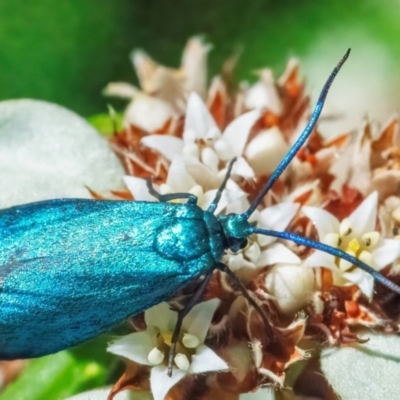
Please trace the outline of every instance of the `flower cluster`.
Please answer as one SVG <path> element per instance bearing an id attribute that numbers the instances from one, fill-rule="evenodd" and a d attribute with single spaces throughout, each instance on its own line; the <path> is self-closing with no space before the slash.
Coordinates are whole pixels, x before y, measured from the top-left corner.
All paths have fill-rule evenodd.
<path id="1" fill-rule="evenodd" d="M 126 360 L 126 372 L 114 387 L 110 397 L 125 389 L 151 390 L 154 399 L 239 399 L 274 398 L 274 389 L 297 385 L 301 395 L 301 379 L 306 380 L 310 369 L 318 368 L 315 363 L 305 361 L 315 354 L 316 343 L 336 345 L 361 342 L 356 327 L 364 326 L 392 333 L 398 329 L 389 319 L 385 307 L 386 290 L 374 286 L 373 277 L 346 261 L 292 243 L 254 234 L 245 248 L 236 253 L 227 253 L 223 260 L 241 280 L 269 320 L 270 329 L 266 329 L 261 317 L 243 298 L 224 274 L 216 271 L 207 288 L 203 303 L 198 304 L 185 318 L 174 361 L 173 376 L 169 378 L 166 372 L 171 333 L 177 313 L 169 308 L 179 309 L 194 289 L 186 288 L 167 304 L 163 303 L 147 311 L 136 326 L 137 331 L 112 343 L 108 350 Z M 301 132 L 310 116 L 309 100 L 299 79 L 297 60 L 290 60 L 282 76 L 276 81 L 268 68 L 261 71 L 255 84 L 242 83 L 235 89 L 232 85 L 233 65 L 227 62 L 222 77 L 215 77 L 207 88 L 207 57 L 210 47 L 199 37 L 190 39 L 184 51 L 180 68 L 174 69 L 158 64 L 141 50 L 131 54 L 141 87 L 137 88 L 125 83 L 112 83 L 107 86 L 106 94 L 128 98 L 130 102 L 124 116 L 124 130 L 111 137 L 111 143 L 127 170 L 125 182 L 129 192 L 113 194 L 128 199 L 155 201 L 148 192 L 144 178 L 150 178 L 160 193 L 188 192 L 198 196 L 198 206 L 207 209 L 224 177 L 229 161 L 236 156 L 237 161 L 217 209 L 216 214 L 243 213 Z M 358 131 L 324 139 L 317 128 L 251 218 L 251 222 L 262 228 L 293 232 L 343 250 L 386 275 L 395 274 L 399 271 L 400 243 L 398 235 L 400 224 L 400 147 L 397 118 L 381 129 L 376 129 L 368 122 Z M 287 374 L 294 365 L 300 365 L 301 374 Z"/>

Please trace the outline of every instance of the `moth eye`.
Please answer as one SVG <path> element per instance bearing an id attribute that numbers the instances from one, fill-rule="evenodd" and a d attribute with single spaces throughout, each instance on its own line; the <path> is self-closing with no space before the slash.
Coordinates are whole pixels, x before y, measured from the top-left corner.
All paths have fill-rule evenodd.
<path id="1" fill-rule="evenodd" d="M 242 250 L 248 246 L 248 239 L 244 239 L 240 244 L 240 249 Z"/>

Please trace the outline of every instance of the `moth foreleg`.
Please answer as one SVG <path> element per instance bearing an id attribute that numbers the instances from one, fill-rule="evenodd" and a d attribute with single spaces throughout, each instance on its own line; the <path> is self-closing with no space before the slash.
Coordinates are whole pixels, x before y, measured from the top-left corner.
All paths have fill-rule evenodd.
<path id="1" fill-rule="evenodd" d="M 169 351 L 168 360 L 168 376 L 172 376 L 172 371 L 175 353 L 176 347 L 179 337 L 182 325 L 183 319 L 198 302 L 202 298 L 206 288 L 212 276 L 214 269 L 210 269 L 205 276 L 202 282 L 183 309 L 178 312 L 178 316 L 176 324 L 172 335 L 171 342 L 171 346 Z"/>

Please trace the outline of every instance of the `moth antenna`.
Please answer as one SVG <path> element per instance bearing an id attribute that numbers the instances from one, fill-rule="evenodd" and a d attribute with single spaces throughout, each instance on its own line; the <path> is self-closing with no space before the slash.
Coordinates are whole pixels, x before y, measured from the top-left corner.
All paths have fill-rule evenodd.
<path id="1" fill-rule="evenodd" d="M 400 295 L 400 287 L 393 282 L 365 263 L 343 251 L 334 247 L 315 241 L 309 239 L 289 232 L 282 232 L 260 228 L 254 228 L 253 233 L 274 237 L 295 242 L 297 244 L 306 246 L 332 255 L 348 261 L 357 267 L 363 270 L 372 276 L 376 280 L 394 292 Z"/>
<path id="2" fill-rule="evenodd" d="M 215 197 L 209 207 L 207 211 L 213 213 L 217 207 L 220 200 L 223 192 L 231 175 L 234 163 L 238 160 L 235 156 L 229 163 L 228 168 L 222 183 L 218 189 Z"/>
<path id="3" fill-rule="evenodd" d="M 349 48 L 343 57 L 334 69 L 327 80 L 319 96 L 317 103 L 310 119 L 306 127 L 297 140 L 282 160 L 269 179 L 266 184 L 256 197 L 248 209 L 243 215 L 247 218 L 252 214 L 276 181 L 284 171 L 308 138 L 316 124 L 317 121 L 321 113 L 325 100 L 331 85 L 342 66 L 349 56 L 351 48 L 350 50 Z"/>

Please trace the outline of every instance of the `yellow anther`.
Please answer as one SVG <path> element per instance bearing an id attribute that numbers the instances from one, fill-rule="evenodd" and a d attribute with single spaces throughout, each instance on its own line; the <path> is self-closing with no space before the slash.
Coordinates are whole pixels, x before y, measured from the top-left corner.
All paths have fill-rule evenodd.
<path id="1" fill-rule="evenodd" d="M 375 246 L 378 242 L 380 238 L 380 233 L 376 231 L 375 231 L 364 234 L 362 237 L 362 241 L 365 247 L 371 248 Z"/>
<path id="2" fill-rule="evenodd" d="M 350 222 L 348 218 L 346 218 L 340 223 L 339 232 L 340 236 L 347 236 L 352 233 L 353 230 Z"/>
<path id="3" fill-rule="evenodd" d="M 361 246 L 358 240 L 356 239 L 352 239 L 349 243 L 347 247 L 346 252 L 353 255 L 358 254 L 356 253 L 360 250 Z"/>
<path id="4" fill-rule="evenodd" d="M 172 333 L 170 332 L 164 332 L 166 333 L 162 333 L 163 339 L 164 339 L 164 343 L 168 345 L 169 346 L 171 346 L 172 338 Z"/>

